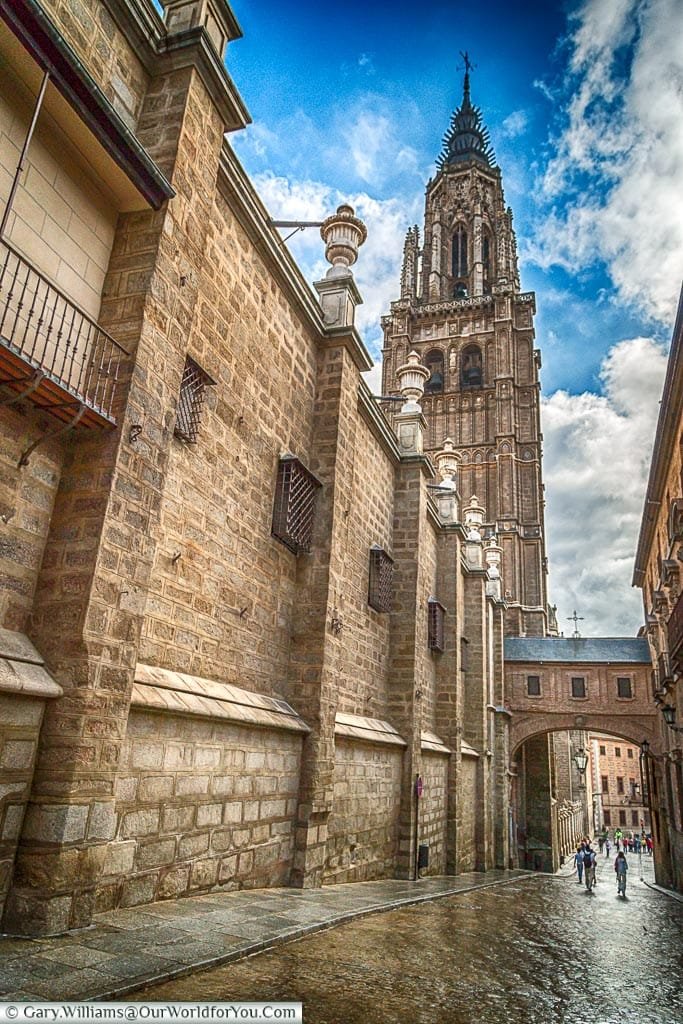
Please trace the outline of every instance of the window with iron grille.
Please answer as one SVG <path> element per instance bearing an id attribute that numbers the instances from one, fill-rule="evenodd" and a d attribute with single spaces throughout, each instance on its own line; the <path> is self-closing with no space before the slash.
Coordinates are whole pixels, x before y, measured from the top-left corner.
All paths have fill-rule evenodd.
<path id="1" fill-rule="evenodd" d="M 619 824 L 622 825 L 626 825 L 626 811 L 624 810 L 620 810 L 619 813 Z"/>
<path id="2" fill-rule="evenodd" d="M 611 813 L 609 810 L 605 809 L 603 813 L 604 818 L 604 822 L 606 826 L 610 826 L 611 824 Z"/>
<path id="3" fill-rule="evenodd" d="M 540 681 L 540 676 L 527 676 L 527 696 L 540 696 L 541 692 Z"/>
<path id="4" fill-rule="evenodd" d="M 216 384 L 203 369 L 189 357 L 187 357 L 181 382 L 174 434 L 181 440 L 190 444 L 196 444 L 206 387 Z"/>
<path id="5" fill-rule="evenodd" d="M 321 484 L 303 465 L 297 458 L 287 454 L 280 459 L 276 484 L 272 526 L 272 534 L 295 554 L 310 551 L 313 529 L 316 497 Z"/>
<path id="6" fill-rule="evenodd" d="M 628 677 L 617 677 L 617 689 L 619 698 L 632 698 L 632 690 L 631 679 Z"/>
<path id="7" fill-rule="evenodd" d="M 368 604 L 374 609 L 379 612 L 385 613 L 391 610 L 393 572 L 393 561 L 384 549 L 374 545 L 370 550 L 369 573 Z"/>
<path id="8" fill-rule="evenodd" d="M 617 792 L 619 795 L 623 795 L 625 790 L 624 789 L 624 777 L 616 777 Z"/>
<path id="9" fill-rule="evenodd" d="M 584 677 L 572 677 L 571 682 L 571 694 L 573 698 L 586 698 L 586 685 Z"/>
<path id="10" fill-rule="evenodd" d="M 607 775 L 601 775 L 601 790 L 603 794 L 609 793 L 609 783 Z"/>
<path id="11" fill-rule="evenodd" d="M 631 814 L 631 825 L 637 827 L 639 823 L 639 811 L 632 811 Z"/>
<path id="12" fill-rule="evenodd" d="M 428 646 L 431 651 L 442 652 L 445 650 L 445 607 L 433 597 L 428 600 Z"/>

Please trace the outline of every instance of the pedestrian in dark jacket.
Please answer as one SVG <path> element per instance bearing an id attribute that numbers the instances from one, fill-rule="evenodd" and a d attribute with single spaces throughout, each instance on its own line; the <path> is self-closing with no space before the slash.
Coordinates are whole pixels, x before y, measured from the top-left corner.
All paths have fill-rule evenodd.
<path id="1" fill-rule="evenodd" d="M 576 852 L 574 856 L 574 860 L 577 872 L 579 885 L 582 883 L 584 863 L 583 861 L 584 849 L 583 844 L 580 844 L 577 848 Z"/>
<path id="2" fill-rule="evenodd" d="M 616 873 L 618 894 L 625 897 L 626 891 L 626 879 L 628 868 L 627 858 L 622 850 L 617 855 L 614 865 L 614 869 Z"/>

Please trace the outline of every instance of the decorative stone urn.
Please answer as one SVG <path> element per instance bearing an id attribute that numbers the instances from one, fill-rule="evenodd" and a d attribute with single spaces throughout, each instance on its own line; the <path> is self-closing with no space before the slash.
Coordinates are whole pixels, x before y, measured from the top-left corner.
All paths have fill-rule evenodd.
<path id="1" fill-rule="evenodd" d="M 405 401 L 401 409 L 401 413 L 421 413 L 420 399 L 424 393 L 425 384 L 430 375 L 430 371 L 420 363 L 419 354 L 413 350 L 408 355 L 407 362 L 397 369 L 396 373 L 398 380 L 399 389 Z"/>
<path id="2" fill-rule="evenodd" d="M 333 266 L 327 273 L 327 277 L 337 276 L 341 273 L 345 274 L 348 270 L 357 260 L 359 247 L 367 240 L 367 230 L 365 224 L 355 216 L 354 210 L 350 205 L 342 204 L 337 209 L 336 213 L 328 217 L 321 226 L 320 233 L 325 245 L 325 257 Z"/>

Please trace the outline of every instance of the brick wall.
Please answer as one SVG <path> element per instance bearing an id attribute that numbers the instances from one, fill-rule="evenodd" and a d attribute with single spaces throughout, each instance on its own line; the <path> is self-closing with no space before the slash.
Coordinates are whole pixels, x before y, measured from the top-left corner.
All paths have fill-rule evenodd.
<path id="1" fill-rule="evenodd" d="M 458 872 L 475 870 L 478 857 L 476 839 L 476 806 L 478 758 L 467 756 L 462 758 L 459 783 L 458 800 L 460 807 L 457 838 L 458 859 L 457 868 Z"/>
<path id="2" fill-rule="evenodd" d="M 429 847 L 429 868 L 422 874 L 446 874 L 446 826 L 448 783 L 448 755 L 423 751 L 422 760 L 423 795 L 420 806 L 419 843 L 426 843 Z"/>
<path id="3" fill-rule="evenodd" d="M 116 228 L 117 208 L 103 183 L 95 179 L 84 158 L 67 138 L 44 106 L 41 111 L 4 237 L 95 320 L 99 315 L 102 289 Z M 3 68 L 3 88 L 0 94 L 0 209 L 4 209 L 30 120 L 35 99 L 14 76 L 10 67 Z"/>
<path id="4" fill-rule="evenodd" d="M 400 805 L 403 750 L 388 745 L 357 743 L 343 737 L 337 737 L 335 753 L 334 808 L 328 820 L 327 860 L 323 877 L 325 883 L 353 881 L 394 876 L 396 870 L 398 809 Z"/>
<path id="5" fill-rule="evenodd" d="M 36 415 L 29 406 L 0 407 L 0 540 L 0 627 L 20 631 L 26 628 L 45 548 L 52 510 L 64 460 L 64 444 L 59 441 L 46 442 L 35 451 L 26 467 L 19 468 L 18 463 L 22 452 L 43 435 L 44 431 L 50 429 L 52 422 L 46 415 Z"/>
<path id="6" fill-rule="evenodd" d="M 287 885 L 291 867 L 294 817 L 298 792 L 301 740 L 298 735 L 266 729 L 252 729 L 216 721 L 152 713 L 134 708 L 131 712 L 117 785 L 117 828 L 115 840 L 109 845 L 103 878 L 97 895 L 100 910 L 216 889 Z"/>

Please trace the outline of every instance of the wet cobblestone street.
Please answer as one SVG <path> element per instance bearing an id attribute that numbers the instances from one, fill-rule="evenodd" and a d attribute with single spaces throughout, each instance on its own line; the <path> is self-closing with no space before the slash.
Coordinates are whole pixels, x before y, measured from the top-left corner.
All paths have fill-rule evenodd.
<path id="1" fill-rule="evenodd" d="M 627 900 L 618 897 L 611 860 L 600 859 L 596 889 L 590 894 L 572 877 L 534 876 L 355 921 L 240 962 L 140 991 L 129 998 L 160 1000 L 302 1000 L 305 1024 L 388 1024 L 410 1020 L 422 1024 L 507 1024 L 511 1021 L 552 1024 L 679 1024 L 683 1018 L 683 976 L 681 950 L 683 905 L 639 882 L 637 859 L 631 856 Z"/>

